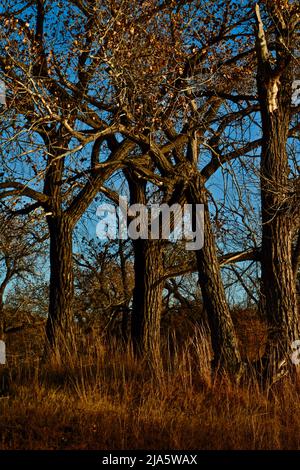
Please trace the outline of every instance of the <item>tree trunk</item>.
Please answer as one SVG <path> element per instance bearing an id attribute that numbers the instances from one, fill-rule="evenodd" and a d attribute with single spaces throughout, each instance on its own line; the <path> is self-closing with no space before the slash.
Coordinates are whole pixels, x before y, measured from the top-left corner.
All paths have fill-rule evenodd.
<path id="1" fill-rule="evenodd" d="M 163 274 L 163 249 L 162 240 L 140 239 L 133 240 L 135 282 L 133 294 L 131 321 L 131 337 L 135 353 L 148 359 L 150 364 L 159 371 L 161 363 L 160 338 L 160 328 L 162 308 Z M 146 205 L 146 186 L 144 182 L 135 177 L 134 173 L 127 171 L 126 176 L 128 181 L 130 192 L 130 204 L 142 204 Z"/>
<path id="2" fill-rule="evenodd" d="M 235 331 L 230 312 L 227 302 L 216 251 L 216 245 L 211 225 L 208 205 L 207 194 L 203 179 L 197 171 L 190 179 L 188 194 L 188 202 L 192 204 L 204 204 L 204 244 L 202 249 L 195 251 L 196 255 L 199 281 L 202 293 L 204 307 L 206 311 L 211 334 L 212 345 L 214 356 L 212 365 L 214 369 L 219 369 L 228 372 L 233 375 L 238 376 L 241 371 L 241 360 Z"/>
<path id="3" fill-rule="evenodd" d="M 132 341 L 136 352 L 146 357 L 148 357 L 153 365 L 158 365 L 160 361 L 160 329 L 162 306 L 162 302 L 163 280 L 162 282 L 163 270 L 162 245 L 161 240 L 147 240 L 140 239 L 133 240 L 134 256 L 134 261 L 135 283 L 133 295 L 131 326 Z"/>
<path id="4" fill-rule="evenodd" d="M 293 268 L 293 256 L 292 249 L 293 235 L 299 214 L 299 201 L 293 199 L 289 177 L 289 167 L 288 156 L 286 147 L 288 138 L 291 115 L 291 105 L 293 74 L 292 62 L 293 46 L 293 18 L 287 10 L 282 10 L 279 15 L 285 18 L 276 25 L 276 68 L 270 61 L 267 42 L 258 5 L 256 9 L 257 21 L 257 52 L 258 62 L 257 83 L 262 125 L 261 178 L 262 230 L 261 298 L 260 303 L 260 309 L 268 324 L 268 334 L 266 351 L 262 362 L 264 374 L 275 376 L 281 360 L 285 358 L 290 363 L 291 346 L 293 341 L 299 338 L 299 328 L 297 311 L 296 286 Z M 276 22 L 277 6 L 273 3 L 268 6 L 272 19 Z"/>
<path id="5" fill-rule="evenodd" d="M 261 284 L 261 296 L 260 309 L 263 316 L 267 320 L 268 328 L 268 332 L 267 345 L 263 361 L 264 368 L 267 375 L 272 375 L 276 374 L 281 360 L 286 359 L 289 361 L 289 357 L 293 341 L 299 339 L 299 330 L 297 306 L 296 284 L 293 274 L 291 259 L 292 251 L 292 224 L 290 219 L 284 216 L 276 215 L 271 219 L 264 209 L 263 216 L 262 253 Z"/>
<path id="6" fill-rule="evenodd" d="M 50 239 L 50 281 L 49 304 L 49 310 L 46 331 L 48 341 L 51 347 L 68 347 L 72 335 L 73 313 L 74 283 L 72 253 L 72 236 L 73 228 L 66 214 L 58 216 L 48 216 L 47 220 L 49 229 Z"/>
<path id="7" fill-rule="evenodd" d="M 270 114 L 264 102 L 262 100 L 263 130 L 263 141 L 261 159 L 261 192 L 262 214 L 262 249 L 261 272 L 261 289 L 260 310 L 268 325 L 268 334 L 266 351 L 263 361 L 265 373 L 274 375 L 281 360 L 285 358 L 289 361 L 288 355 L 290 354 L 292 342 L 299 338 L 299 329 L 297 307 L 296 284 L 293 269 L 293 245 L 294 221 L 287 204 L 288 198 L 288 160 L 286 149 L 289 119 L 287 109 L 279 109 L 274 113 Z"/>

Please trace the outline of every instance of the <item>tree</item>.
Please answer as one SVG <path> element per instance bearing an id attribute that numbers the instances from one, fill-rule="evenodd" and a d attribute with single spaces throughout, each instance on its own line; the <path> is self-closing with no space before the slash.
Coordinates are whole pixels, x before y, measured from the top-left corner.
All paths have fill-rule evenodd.
<path id="1" fill-rule="evenodd" d="M 252 2 L 228 0 L 214 3 L 204 0 L 182 1 L 96 1 L 68 0 L 63 4 L 36 0 L 29 3 L 8 1 L 1 8 L 0 78 L 5 84 L 7 95 L 5 113 L 1 115 L 1 143 L 3 180 L 0 184 L 0 198 L 9 201 L 15 213 L 26 215 L 43 210 L 48 224 L 50 248 L 50 292 L 47 334 L 50 345 L 55 346 L 70 340 L 74 314 L 73 235 L 75 227 L 98 193 L 102 192 L 117 204 L 121 184 L 113 191 L 109 179 L 126 180 L 131 203 L 149 203 L 153 194 L 161 202 L 168 204 L 205 204 L 204 247 L 179 266 L 171 267 L 166 260 L 166 245 L 162 241 L 142 238 L 133 241 L 135 280 L 132 305 L 131 328 L 135 349 L 156 363 L 160 362 L 160 321 L 163 305 L 164 282 L 178 271 L 196 270 L 211 331 L 215 368 L 239 375 L 241 358 L 223 283 L 220 260 L 258 260 L 262 251 L 262 309 L 269 318 L 270 327 L 288 325 L 288 339 L 295 338 L 294 284 L 299 264 L 298 221 L 293 231 L 292 224 L 299 198 L 298 179 L 288 175 L 287 137 L 294 137 L 299 125 L 293 122 L 297 107 L 292 112 L 291 101 L 293 90 L 292 64 L 295 60 L 292 51 L 296 46 L 297 11 L 295 2 L 264 2 L 264 21 L 268 25 L 266 34 L 257 8 L 257 43 L 258 75 L 255 83 L 256 60 L 252 29 L 254 19 Z M 245 236 L 234 244 L 233 253 L 225 253 L 231 237 L 225 235 L 218 247 L 217 233 L 219 205 L 211 191 L 213 184 L 220 183 L 220 171 L 237 180 L 236 170 L 257 157 L 261 146 L 262 150 L 262 249 Z M 126 290 L 126 263 L 121 249 L 119 253 L 123 289 L 122 300 L 129 306 Z M 243 222 L 249 189 L 237 184 Z M 276 249 L 281 260 L 289 259 L 286 268 L 276 266 Z M 61 30 L 66 24 L 69 29 L 61 42 Z M 294 209 L 288 211 L 286 202 L 290 196 Z M 253 176 L 257 169 L 254 164 L 247 167 Z M 262 137 L 257 138 L 261 113 Z M 280 290 L 278 281 L 280 277 L 286 281 Z M 225 202 L 227 189 L 224 183 L 223 198 Z M 290 116 L 283 113 L 288 104 Z M 280 226 L 285 235 L 280 241 Z M 53 21 L 59 12 L 59 21 Z"/>
<path id="2" fill-rule="evenodd" d="M 85 330 L 97 325 L 100 326 L 100 334 L 109 336 L 112 329 L 115 330 L 126 339 L 129 304 L 132 298 L 133 282 L 133 269 L 129 244 L 123 240 L 102 242 L 97 242 L 93 239 L 88 239 L 83 237 L 79 245 L 80 251 L 74 254 L 75 270 L 75 316 L 78 324 L 83 326 Z"/>
<path id="3" fill-rule="evenodd" d="M 268 323 L 268 339 L 265 357 L 265 367 L 271 375 L 275 374 L 279 362 L 288 355 L 293 341 L 299 338 L 299 324 L 297 307 L 295 275 L 293 269 L 293 238 L 299 230 L 300 215 L 299 196 L 299 179 L 291 180 L 287 144 L 291 131 L 292 113 L 292 99 L 295 65 L 295 51 L 299 43 L 300 7 L 294 2 L 278 0 L 261 2 L 265 19 L 270 25 L 270 31 L 275 44 L 271 54 L 270 49 L 270 41 L 265 30 L 259 4 L 255 8 L 256 15 L 257 85 L 262 127 L 261 168 L 262 239 L 261 282 L 261 309 Z"/>
<path id="4" fill-rule="evenodd" d="M 0 265 L 1 269 L 0 292 L 0 339 L 4 338 L 6 330 L 6 320 L 4 306 L 6 292 L 9 285 L 14 279 L 20 282 L 29 276 L 34 276 L 38 257 L 43 255 L 43 237 L 40 237 L 39 231 L 41 226 L 21 218 L 21 217 L 13 219 L 4 213 L 0 217 Z"/>
<path id="5" fill-rule="evenodd" d="M 131 162 L 137 174 L 131 193 L 140 194 L 134 200 L 145 200 L 145 181 L 151 182 L 164 192 L 163 202 L 175 202 L 207 205 L 208 200 L 205 185 L 208 179 L 224 164 L 258 147 L 260 142 L 256 141 L 222 155 L 220 148 L 221 137 L 227 124 L 254 110 L 251 105 L 230 117 L 222 115 L 223 121 L 218 115 L 228 97 L 237 101 L 242 98 L 248 104 L 252 96 L 241 97 L 235 93 L 240 90 L 241 75 L 250 68 L 246 58 L 252 56 L 243 40 L 242 24 L 248 20 L 249 12 L 246 2 L 239 15 L 235 2 L 228 1 L 210 11 L 208 2 L 184 2 L 174 9 L 174 5 L 155 14 L 156 23 L 151 30 L 141 26 L 141 17 L 148 27 L 154 10 L 145 15 L 138 16 L 133 29 L 138 30 L 135 36 L 127 41 L 129 51 L 125 58 L 118 56 L 114 78 L 120 90 L 118 105 L 124 115 L 125 135 L 139 146 L 142 156 L 133 157 Z M 199 279 L 212 332 L 216 366 L 235 372 L 239 370 L 241 362 L 233 326 L 225 296 L 208 211 L 206 207 L 205 247 L 196 253 L 198 264 Z M 154 255 L 160 252 L 161 247 L 152 242 L 138 240 L 136 256 L 136 315 L 132 315 L 137 323 L 134 335 L 138 332 L 139 342 L 151 345 L 159 353 L 159 320 L 161 313 L 161 300 L 162 286 L 155 271 L 163 271 L 163 266 Z M 219 129 L 211 139 L 212 159 L 199 171 L 201 154 L 208 134 L 214 132 L 214 126 L 219 125 Z M 152 47 L 145 63 L 145 49 L 136 47 L 138 38 L 140 44 L 150 43 Z M 163 36 L 165 48 L 156 49 L 157 39 Z M 214 71 L 214 83 L 209 82 L 210 72 Z M 172 46 L 172 58 L 166 54 Z M 151 340 L 143 341 L 151 331 Z M 164 14 L 169 20 L 166 26 Z M 225 54 L 223 47 L 224 42 L 227 47 Z M 154 38 L 149 34 L 155 32 Z"/>
<path id="6" fill-rule="evenodd" d="M 131 319 L 131 337 L 135 352 L 147 358 L 152 366 L 158 370 L 161 364 L 160 337 L 160 326 L 162 310 L 162 295 L 164 284 L 163 276 L 164 272 L 164 261 L 163 257 L 164 245 L 164 241 L 160 239 L 152 239 L 147 223 L 145 227 L 140 227 L 141 236 L 137 239 L 132 240 L 134 259 L 134 263 L 135 283 L 133 293 Z M 146 182 L 141 179 L 137 173 L 131 171 L 127 171 L 126 175 L 130 193 L 130 205 L 139 204 L 147 205 Z M 142 232 L 146 229 L 147 233 L 147 238 L 143 237 Z"/>
<path id="7" fill-rule="evenodd" d="M 124 141 L 119 143 L 114 134 L 121 130 L 113 107 L 110 117 L 104 116 L 111 105 L 108 99 L 110 85 L 102 78 L 103 87 L 100 91 L 97 87 L 97 81 L 103 73 L 109 78 L 105 56 L 90 58 L 97 49 L 102 50 L 98 34 L 98 27 L 103 27 L 102 34 L 110 32 L 110 26 L 107 22 L 107 9 L 105 4 L 96 16 L 93 8 L 84 8 L 83 3 L 79 2 L 80 10 L 70 2 L 52 6 L 42 0 L 27 4 L 7 2 L 1 8 L 0 16 L 4 26 L 1 32 L 1 55 L 0 62 L 1 78 L 7 87 L 7 108 L 5 113 L 6 121 L 2 120 L 2 149 L 11 142 L 8 159 L 6 154 L 3 162 L 5 177 L 0 186 L 2 191 L 0 197 L 14 199 L 18 214 L 28 214 L 40 207 L 44 210 L 49 231 L 50 249 L 50 267 L 49 312 L 47 324 L 47 335 L 50 346 L 59 346 L 70 337 L 73 319 L 72 307 L 74 295 L 72 256 L 72 236 L 75 225 L 100 189 L 103 181 L 122 165 L 122 160 L 132 144 Z M 67 21 L 70 27 L 67 41 L 62 44 L 56 40 L 56 34 L 62 26 L 63 21 Z M 58 16 L 57 10 L 61 13 L 61 20 L 54 26 L 53 15 Z M 31 204 L 20 207 L 25 198 L 32 199 Z M 100 163 L 100 153 L 107 155 L 106 161 Z M 26 166 L 21 179 L 19 169 Z M 109 41 L 111 37 L 109 33 L 104 42 Z"/>

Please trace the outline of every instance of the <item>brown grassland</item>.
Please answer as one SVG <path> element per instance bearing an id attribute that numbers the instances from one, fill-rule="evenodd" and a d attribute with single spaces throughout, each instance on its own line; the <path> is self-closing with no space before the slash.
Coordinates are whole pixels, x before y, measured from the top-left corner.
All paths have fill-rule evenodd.
<path id="1" fill-rule="evenodd" d="M 238 385 L 225 378 L 211 378 L 210 363 L 210 348 L 205 334 L 199 330 L 185 339 L 180 347 L 173 349 L 167 343 L 164 348 L 164 368 L 153 373 L 145 362 L 135 360 L 129 348 L 125 351 L 111 339 L 109 343 L 99 339 L 97 331 L 77 337 L 77 347 L 67 353 L 65 359 L 54 357 L 51 363 L 44 364 L 39 353 L 42 349 L 42 334 L 36 328 L 9 335 L 8 350 L 10 391 L 9 396 L 0 398 L 0 449 L 101 449 L 105 450 L 134 449 L 300 449 L 300 379 L 284 379 L 268 389 L 262 390 L 257 379 L 249 377 Z M 243 318 L 236 319 L 236 325 L 244 353 L 252 360 L 261 354 L 264 337 L 264 329 L 257 319 L 251 317 L 253 313 L 246 313 Z"/>

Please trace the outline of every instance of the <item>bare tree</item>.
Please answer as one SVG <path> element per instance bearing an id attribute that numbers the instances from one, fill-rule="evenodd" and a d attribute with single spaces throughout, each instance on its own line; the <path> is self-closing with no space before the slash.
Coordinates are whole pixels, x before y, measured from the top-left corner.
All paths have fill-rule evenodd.
<path id="1" fill-rule="evenodd" d="M 275 374 L 278 362 L 289 354 L 291 343 L 299 337 L 299 327 L 296 294 L 296 286 L 293 268 L 293 240 L 295 232 L 299 230 L 300 213 L 298 179 L 291 180 L 287 144 L 291 130 L 292 116 L 292 97 L 296 56 L 295 52 L 299 42 L 300 9 L 296 2 L 277 0 L 262 2 L 255 7 L 257 31 L 257 84 L 262 125 L 261 176 L 262 230 L 262 251 L 261 308 L 269 326 L 268 341 L 265 358 L 266 365 L 271 367 L 270 373 Z M 267 30 L 262 18 L 270 24 L 270 33 L 275 42 L 274 50 L 270 53 L 270 40 L 267 35 Z"/>
<path id="2" fill-rule="evenodd" d="M 98 27 L 102 25 L 103 40 L 106 45 L 110 38 L 111 23 L 107 22 L 107 4 L 102 7 L 96 16 L 93 7 L 79 9 L 70 2 L 53 6 L 40 0 L 27 4 L 6 2 L 1 11 L 1 20 L 4 26 L 1 32 L 1 57 L 0 61 L 1 77 L 7 88 L 7 98 L 6 121 L 2 120 L 2 155 L 9 145 L 9 158 L 3 158 L 4 180 L 0 185 L 2 198 L 9 198 L 15 202 L 18 214 L 27 214 L 41 207 L 45 212 L 50 238 L 50 282 L 49 313 L 47 325 L 47 335 L 50 345 L 57 345 L 59 335 L 67 342 L 73 321 L 72 305 L 74 294 L 72 256 L 72 235 L 75 225 L 98 192 L 104 180 L 122 165 L 122 160 L 131 144 L 124 141 L 119 143 L 114 136 L 115 132 L 120 131 L 118 118 L 113 109 L 109 117 L 103 117 L 111 105 L 109 101 L 109 85 L 101 75 L 101 66 L 106 66 L 105 53 L 101 60 L 97 54 L 97 49 L 102 50 Z M 70 25 L 68 41 L 63 44 L 57 41 L 56 33 L 65 19 Z M 61 12 L 61 21 L 54 26 L 53 15 L 57 15 L 56 7 Z M 95 80 L 101 80 L 104 86 L 101 90 L 95 90 Z M 25 198 L 31 199 L 33 203 L 21 206 Z M 25 171 L 20 176 L 20 170 L 25 164 Z M 100 154 L 105 156 L 100 163 Z M 104 71 L 105 76 L 109 77 L 108 71 Z"/>
<path id="3" fill-rule="evenodd" d="M 130 177 L 131 193 L 135 196 L 132 201 L 145 201 L 145 182 L 149 181 L 164 192 L 163 201 L 171 204 L 175 202 L 205 205 L 205 244 L 203 249 L 196 252 L 200 285 L 212 332 L 214 352 L 214 365 L 238 373 L 241 362 L 234 330 L 222 282 L 213 233 L 210 222 L 206 184 L 208 180 L 221 166 L 261 145 L 259 140 L 239 145 L 227 152 L 225 145 L 222 152 L 220 143 L 227 124 L 254 111 L 255 107 L 250 104 L 255 96 L 241 93 L 241 78 L 244 72 L 246 77 L 251 73 L 251 59 L 253 52 L 242 39 L 243 33 L 242 25 L 249 20 L 249 10 L 245 1 L 241 13 L 237 13 L 235 4 L 228 2 L 223 3 L 221 11 L 210 11 L 208 2 L 192 2 L 188 5 L 181 4 L 175 12 L 172 6 L 162 11 L 170 20 L 166 27 L 163 17 L 155 12 L 157 25 L 155 38 L 147 37 L 148 29 L 140 27 L 139 21 L 131 28 L 138 33 L 127 43 L 129 51 L 125 58 L 118 57 L 114 78 L 120 91 L 118 105 L 124 114 L 125 135 L 139 146 L 141 155 L 133 157 L 130 163 L 134 170 L 134 178 Z M 154 271 L 163 271 L 163 265 L 159 260 L 162 248 L 153 241 L 140 241 L 136 243 L 138 249 L 135 263 L 136 269 L 135 310 L 136 327 L 133 333 L 142 345 L 149 332 L 152 338 L 146 342 L 159 356 L 159 321 L 161 314 L 161 300 L 162 286 Z M 243 100 L 247 106 L 230 116 L 224 117 L 224 102 L 229 98 L 236 102 Z M 152 49 L 145 68 L 144 50 L 136 47 L 137 38 L 141 44 L 149 38 Z M 204 146 L 211 148 L 212 159 L 199 171 Z M 165 48 L 155 49 L 156 39 L 163 35 Z M 170 60 L 166 53 L 171 45 L 173 53 Z M 233 38 L 238 39 L 232 50 L 230 45 Z M 207 145 L 206 140 L 209 132 L 213 135 Z M 228 47 L 225 54 L 222 46 L 226 41 Z M 185 45 L 189 37 L 191 42 L 190 48 Z M 138 17 L 148 19 L 151 14 L 151 9 L 147 16 Z M 218 126 L 218 130 L 214 133 L 213 126 Z M 209 79 L 213 70 L 213 81 Z M 157 55 L 154 63 L 154 50 Z"/>
<path id="4" fill-rule="evenodd" d="M 41 227 L 35 222 L 27 221 L 20 217 L 13 219 L 3 213 L 0 218 L 0 266 L 1 270 L 0 291 L 0 336 L 3 340 L 6 330 L 5 307 L 5 295 L 8 287 L 13 280 L 20 282 L 25 278 L 35 275 L 35 267 L 38 266 L 37 258 L 43 256 L 43 237 L 41 237 L 39 232 Z"/>

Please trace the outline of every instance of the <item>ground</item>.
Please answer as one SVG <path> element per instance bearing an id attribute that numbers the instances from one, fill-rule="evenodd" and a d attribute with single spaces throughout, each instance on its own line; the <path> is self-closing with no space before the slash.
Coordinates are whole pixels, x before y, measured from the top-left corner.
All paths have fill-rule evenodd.
<path id="1" fill-rule="evenodd" d="M 43 364 L 40 359 L 42 344 L 42 325 L 38 329 L 31 327 L 17 333 L 12 333 L 8 339 L 10 394 L 0 399 L 0 449 L 189 449 L 300 449 L 300 383 L 297 378 L 285 379 L 268 390 L 262 390 L 256 379 L 249 378 L 238 386 L 227 379 L 211 377 L 209 354 L 210 348 L 206 337 L 198 332 L 196 336 L 188 335 L 180 350 L 164 350 L 164 371 L 150 372 L 146 363 L 135 361 L 129 349 L 125 352 L 111 340 L 109 346 L 97 336 L 79 339 L 77 348 L 63 359 L 54 358 L 51 363 Z M 245 311 L 243 316 L 236 311 L 234 316 L 243 352 L 254 359 L 262 352 L 265 329 L 253 311 Z"/>

